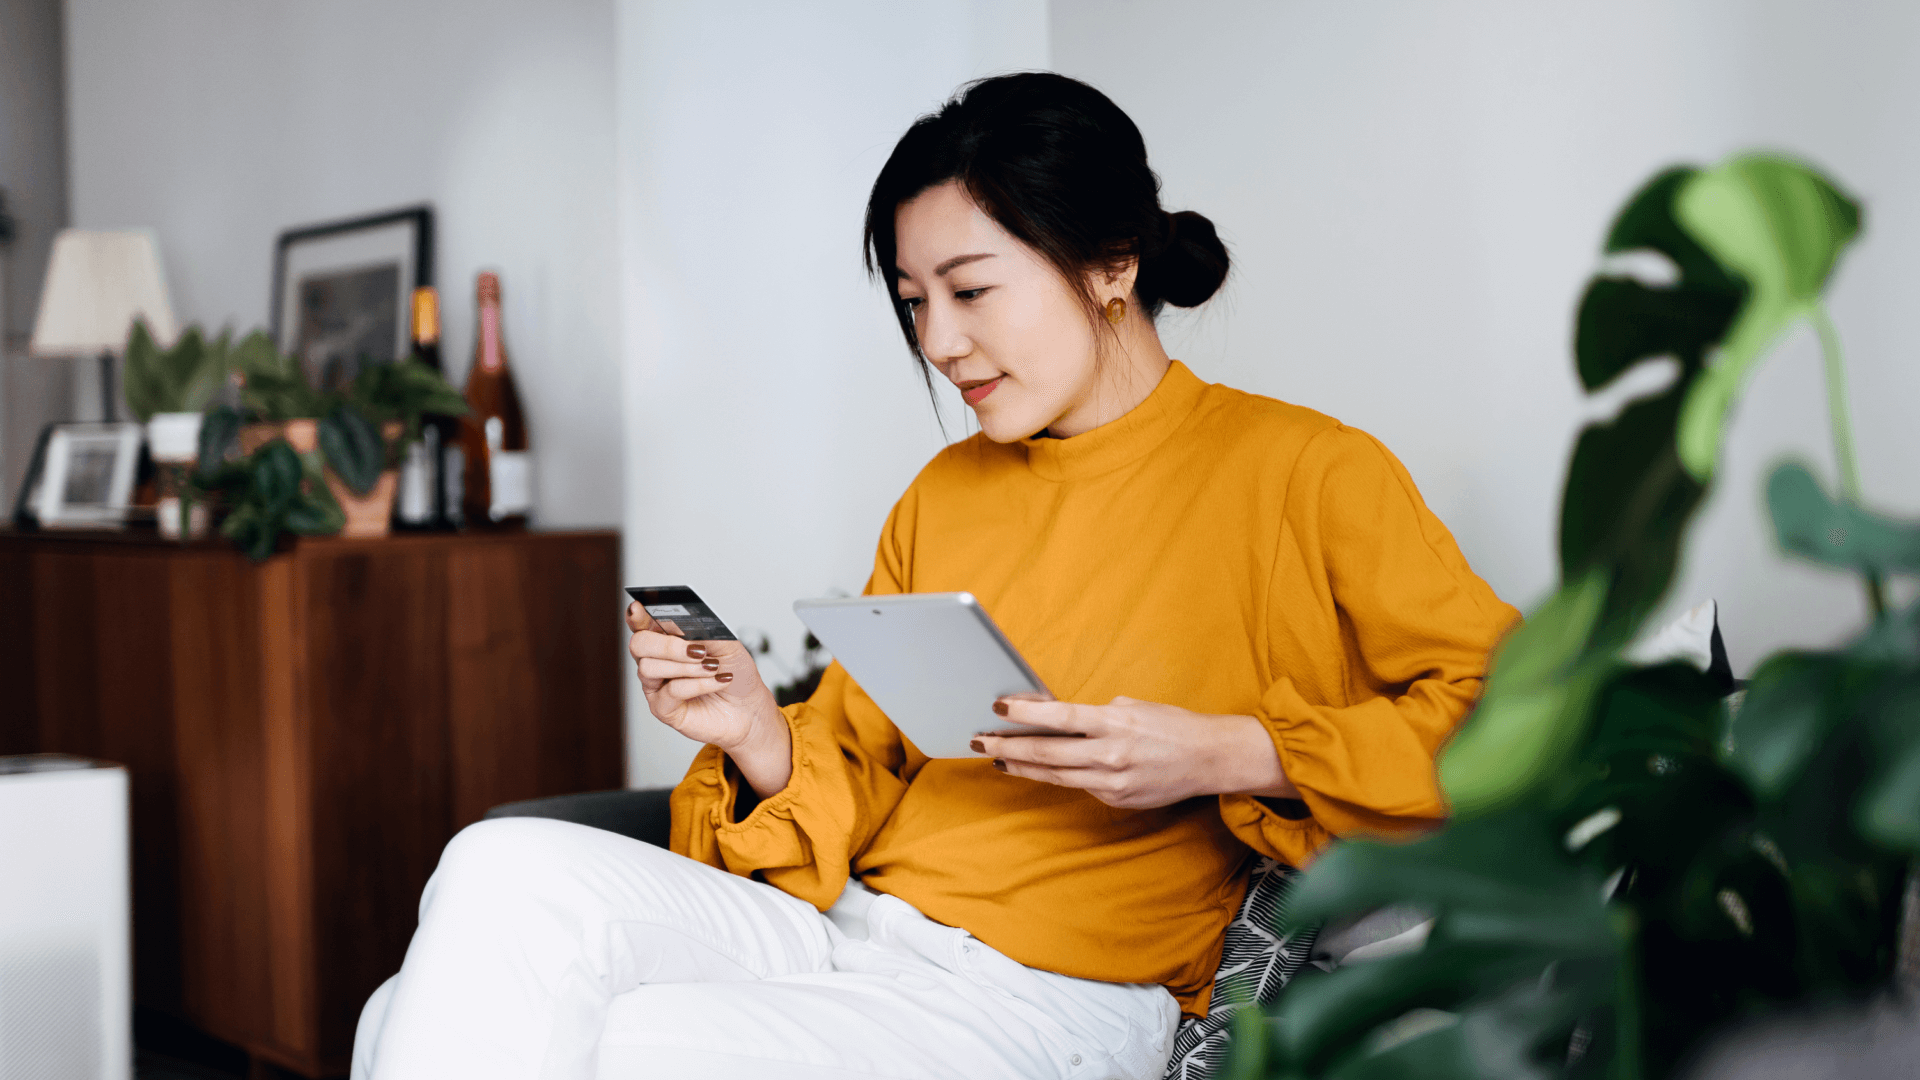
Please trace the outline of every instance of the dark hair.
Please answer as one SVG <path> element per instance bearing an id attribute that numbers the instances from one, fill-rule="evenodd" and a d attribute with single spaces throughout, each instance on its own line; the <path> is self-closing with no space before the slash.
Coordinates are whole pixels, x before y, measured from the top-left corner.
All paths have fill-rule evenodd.
<path id="1" fill-rule="evenodd" d="M 896 273 L 895 212 L 901 204 L 937 185 L 957 180 L 975 204 L 1011 234 L 1047 258 L 1080 297 L 1096 325 L 1105 325 L 1087 279 L 1090 273 L 1135 257 L 1140 261 L 1133 296 L 1151 319 L 1167 304 L 1194 308 L 1216 293 L 1229 271 L 1229 254 L 1208 218 L 1191 211 L 1168 214 L 1159 203 L 1159 178 L 1149 167 L 1143 138 L 1133 121 L 1105 95 L 1086 83 L 1050 72 L 1001 75 L 970 83 L 938 110 L 917 120 L 900 139 L 874 183 L 865 218 L 865 267 L 884 280 L 907 344 L 924 363 L 911 315 L 900 301 Z"/>

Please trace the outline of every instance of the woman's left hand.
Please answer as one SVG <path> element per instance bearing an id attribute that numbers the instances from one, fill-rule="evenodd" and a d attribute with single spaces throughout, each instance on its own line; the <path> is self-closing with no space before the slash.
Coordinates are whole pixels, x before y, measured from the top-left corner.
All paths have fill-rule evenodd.
<path id="1" fill-rule="evenodd" d="M 992 758 L 1007 774 L 1085 790 L 1114 808 L 1145 809 L 1170 805 L 1195 796 L 1238 793 L 1298 799 L 1300 791 L 1287 779 L 1268 730 L 1253 716 L 1204 714 L 1164 704 L 1116 696 L 1108 705 L 1085 705 L 1065 702 L 1004 699 L 994 709 L 1011 722 L 1041 726 L 1073 734 L 1067 735 L 977 735 L 971 748 Z"/>

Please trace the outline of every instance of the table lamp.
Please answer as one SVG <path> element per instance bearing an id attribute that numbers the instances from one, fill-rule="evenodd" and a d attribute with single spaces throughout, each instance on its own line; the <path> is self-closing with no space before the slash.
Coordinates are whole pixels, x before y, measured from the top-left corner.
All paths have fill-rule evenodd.
<path id="1" fill-rule="evenodd" d="M 134 319 L 143 316 L 154 339 L 165 347 L 175 339 L 175 325 L 154 235 L 148 230 L 105 231 L 65 229 L 55 239 L 30 345 L 29 354 L 39 357 L 100 357 L 102 420 L 114 421 L 117 414 L 113 356 L 124 348 Z"/>

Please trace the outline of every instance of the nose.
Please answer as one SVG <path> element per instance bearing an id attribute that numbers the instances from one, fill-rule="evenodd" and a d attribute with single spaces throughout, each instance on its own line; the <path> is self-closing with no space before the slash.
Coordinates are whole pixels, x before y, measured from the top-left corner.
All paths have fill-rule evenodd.
<path id="1" fill-rule="evenodd" d="M 916 314 L 916 333 L 923 352 L 929 361 L 938 366 L 964 357 L 972 351 L 972 344 L 962 328 L 952 301 L 943 302 L 936 296 L 921 304 Z"/>

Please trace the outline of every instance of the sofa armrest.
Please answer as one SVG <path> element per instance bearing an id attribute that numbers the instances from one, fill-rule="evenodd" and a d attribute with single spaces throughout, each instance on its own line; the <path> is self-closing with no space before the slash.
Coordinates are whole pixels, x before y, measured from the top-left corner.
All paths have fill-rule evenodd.
<path id="1" fill-rule="evenodd" d="M 540 817 L 569 821 L 613 832 L 662 847 L 669 846 L 670 831 L 669 788 L 599 791 L 533 799 L 503 804 L 492 808 L 483 815 L 487 819 L 510 817 Z"/>

